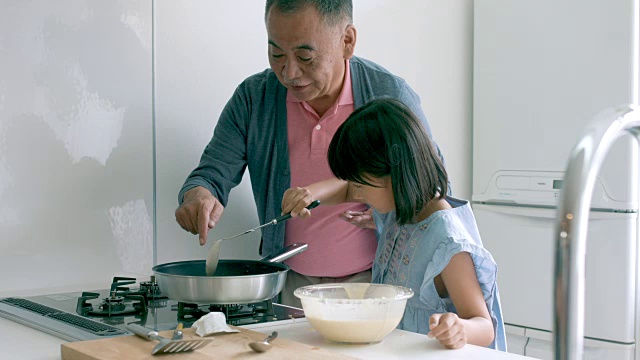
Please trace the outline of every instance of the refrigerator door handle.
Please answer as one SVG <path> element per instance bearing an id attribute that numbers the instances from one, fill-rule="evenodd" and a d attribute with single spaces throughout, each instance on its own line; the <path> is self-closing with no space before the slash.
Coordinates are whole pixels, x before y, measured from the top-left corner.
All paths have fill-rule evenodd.
<path id="1" fill-rule="evenodd" d="M 513 216 L 517 216 L 531 218 L 556 219 L 556 209 L 548 208 L 531 207 L 521 206 L 504 205 L 482 204 L 473 204 L 473 209 L 482 209 L 486 211 L 490 211 L 495 213 Z"/>
<path id="2" fill-rule="evenodd" d="M 534 218 L 551 219 L 555 221 L 557 218 L 557 209 L 553 208 L 528 207 L 524 206 L 500 205 L 486 204 L 473 204 L 473 208 L 481 209 L 501 214 L 513 216 L 518 216 L 530 218 Z M 604 211 L 590 211 L 588 216 L 589 220 L 602 220 L 626 217 L 632 218 L 638 214 L 630 213 L 608 212 Z"/>

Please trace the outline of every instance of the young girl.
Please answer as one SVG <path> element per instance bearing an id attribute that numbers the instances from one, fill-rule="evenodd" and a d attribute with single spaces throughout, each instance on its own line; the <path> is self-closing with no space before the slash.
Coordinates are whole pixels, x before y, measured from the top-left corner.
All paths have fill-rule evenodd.
<path id="1" fill-rule="evenodd" d="M 419 120 L 406 106 L 395 100 L 385 98 L 371 101 L 353 112 L 335 134 L 329 146 L 328 159 L 332 172 L 338 177 L 312 184 L 304 188 L 291 188 L 286 191 L 283 198 L 283 212 L 306 218 L 311 214 L 305 207 L 318 198 L 322 205 L 333 205 L 345 202 L 362 202 L 371 205 L 378 234 L 378 246 L 373 266 L 373 282 L 410 287 L 416 295 L 407 302 L 405 314 L 398 328 L 426 334 L 437 339 L 448 348 L 459 348 L 468 343 L 506 351 L 506 343 L 496 279 L 497 267 L 490 253 L 483 247 L 469 202 L 447 196 L 448 180 L 446 171 L 434 147 Z"/>

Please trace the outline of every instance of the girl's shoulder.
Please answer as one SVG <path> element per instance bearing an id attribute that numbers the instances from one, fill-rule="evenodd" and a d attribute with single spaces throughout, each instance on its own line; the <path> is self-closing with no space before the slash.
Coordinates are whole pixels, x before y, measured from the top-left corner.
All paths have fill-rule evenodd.
<path id="1" fill-rule="evenodd" d="M 455 255 L 458 252 L 465 251 L 477 256 L 488 257 L 493 261 L 490 254 L 484 248 L 476 222 L 469 201 L 448 197 L 447 200 L 451 206 L 451 209 L 437 211 L 419 224 L 419 229 L 423 231 L 423 237 L 431 242 L 431 246 L 435 246 L 449 255 L 444 258 Z"/>
<path id="2" fill-rule="evenodd" d="M 472 236 L 477 236 L 477 228 L 469 201 L 446 196 L 445 199 L 450 206 L 449 208 L 435 211 L 423 220 L 416 223 L 408 224 L 401 226 L 397 224 L 395 210 L 384 214 L 378 212 L 374 209 L 372 213 L 378 233 L 382 233 L 391 229 L 402 228 L 411 229 L 416 228 L 422 231 L 429 230 L 430 235 L 434 235 L 434 233 L 440 233 L 445 236 L 450 232 L 457 232 L 464 229 L 468 229 L 472 231 Z"/>
<path id="3" fill-rule="evenodd" d="M 450 208 L 435 211 L 430 216 L 418 223 L 419 226 L 423 228 L 430 228 L 448 231 L 462 227 L 463 228 L 471 227 L 472 228 L 476 228 L 475 219 L 471 210 L 470 203 L 466 200 L 459 199 L 446 196 L 445 199 L 450 206 Z"/>

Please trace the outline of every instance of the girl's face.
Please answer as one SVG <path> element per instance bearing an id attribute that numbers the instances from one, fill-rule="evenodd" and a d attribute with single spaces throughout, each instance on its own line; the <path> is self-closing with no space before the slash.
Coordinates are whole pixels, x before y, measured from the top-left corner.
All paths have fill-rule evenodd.
<path id="1" fill-rule="evenodd" d="M 350 182 L 350 189 L 353 193 L 353 197 L 366 203 L 373 207 L 378 212 L 383 214 L 395 210 L 395 204 L 392 185 L 389 175 L 381 178 L 367 177 L 366 180 L 376 186 L 370 186 L 353 182 Z"/>

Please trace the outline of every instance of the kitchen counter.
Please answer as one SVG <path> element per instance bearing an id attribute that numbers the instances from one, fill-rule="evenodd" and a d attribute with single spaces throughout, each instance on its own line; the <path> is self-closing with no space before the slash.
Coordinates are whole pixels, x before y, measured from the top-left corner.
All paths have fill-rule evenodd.
<path id="1" fill-rule="evenodd" d="M 503 360 L 531 359 L 529 358 L 470 345 L 458 350 L 445 350 L 435 339 L 431 339 L 423 335 L 396 329 L 380 343 L 373 345 L 344 345 L 327 343 L 310 326 L 303 318 L 289 321 L 251 325 L 245 327 L 255 331 L 266 333 L 277 330 L 280 337 L 356 357 L 364 359 L 468 359 L 482 360 L 484 359 Z M 25 359 L 60 360 L 60 345 L 67 341 L 4 318 L 0 318 L 0 358 Z"/>

